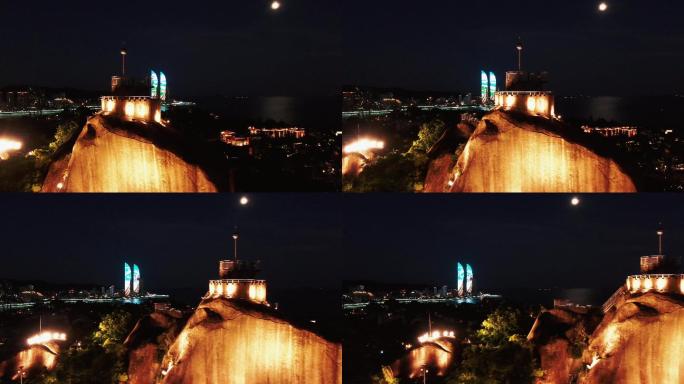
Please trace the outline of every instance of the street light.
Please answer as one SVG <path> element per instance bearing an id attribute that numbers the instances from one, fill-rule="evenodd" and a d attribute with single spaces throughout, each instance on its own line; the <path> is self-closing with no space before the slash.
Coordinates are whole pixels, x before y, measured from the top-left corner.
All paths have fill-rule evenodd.
<path id="1" fill-rule="evenodd" d="M 18 372 L 17 372 L 19 376 L 20 380 L 20 384 L 23 384 L 23 378 L 25 377 L 26 373 L 27 372 L 23 369 L 24 367 L 25 366 L 20 366 Z"/>
<path id="2" fill-rule="evenodd" d="M 422 369 L 421 367 L 421 371 L 423 375 L 423 384 L 426 384 L 426 374 L 429 372 L 425 366 Z"/>

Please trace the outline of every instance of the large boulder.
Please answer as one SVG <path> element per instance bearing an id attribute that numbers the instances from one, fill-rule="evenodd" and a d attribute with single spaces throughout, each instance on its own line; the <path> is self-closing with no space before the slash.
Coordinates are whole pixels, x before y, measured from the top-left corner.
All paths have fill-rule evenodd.
<path id="1" fill-rule="evenodd" d="M 589 347 L 584 356 L 584 362 L 588 368 L 582 382 L 588 384 L 594 384 L 611 382 L 652 384 L 661 383 L 684 383 L 684 315 L 684 299 L 679 296 L 672 296 L 656 293 L 647 293 L 636 297 L 627 297 L 616 305 L 615 309 L 608 313 L 592 336 Z"/>
<path id="2" fill-rule="evenodd" d="M 125 121 L 113 116 L 98 114 L 89 119 L 77 139 L 71 152 L 55 160 L 51 165 L 42 187 L 42 192 L 216 192 L 224 182 L 221 175 L 211 169 L 211 165 L 223 159 L 215 157 L 200 144 L 188 139 L 172 128 L 156 123 Z"/>
<path id="3" fill-rule="evenodd" d="M 287 384 L 303 383 L 312 384 L 333 384 L 342 382 L 342 345 L 329 341 L 312 332 L 293 325 L 267 306 L 223 298 L 216 298 L 202 301 L 164 358 L 162 364 L 163 384 L 179 384 L 183 383 L 204 384 L 239 383 L 260 384 L 274 383 Z"/>
<path id="4" fill-rule="evenodd" d="M 517 113 L 496 110 L 483 117 L 449 175 L 447 185 L 443 185 L 445 177 L 434 178 L 434 173 L 427 173 L 441 185 L 426 185 L 426 190 L 458 192 L 634 192 L 638 189 L 632 179 L 602 145 L 594 145 L 591 138 L 554 120 Z M 440 161 L 438 168 L 444 167 Z"/>
<path id="5" fill-rule="evenodd" d="M 154 383 L 160 375 L 161 369 L 161 359 L 183 328 L 186 319 L 178 311 L 166 311 L 162 312 L 155 312 L 139 320 L 127 338 L 124 343 L 128 352 L 128 375 L 130 384 L 145 384 Z"/>

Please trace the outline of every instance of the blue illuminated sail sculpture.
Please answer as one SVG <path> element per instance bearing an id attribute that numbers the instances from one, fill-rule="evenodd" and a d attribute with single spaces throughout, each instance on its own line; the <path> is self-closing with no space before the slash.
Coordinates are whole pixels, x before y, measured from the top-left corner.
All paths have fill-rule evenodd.
<path id="1" fill-rule="evenodd" d="M 162 101 L 166 101 L 167 95 L 167 79 L 164 73 L 160 71 L 160 98 Z"/>
<path id="2" fill-rule="evenodd" d="M 139 268 L 135 263 L 133 266 L 133 271 L 132 290 L 134 295 L 138 295 L 140 292 L 140 272 Z"/>
<path id="3" fill-rule="evenodd" d="M 126 296 L 130 296 L 131 292 L 131 285 L 132 275 L 131 268 L 129 264 L 125 262 L 124 265 L 124 295 Z"/>
<path id="4" fill-rule="evenodd" d="M 496 77 L 494 73 L 490 71 L 489 74 L 489 101 L 491 102 L 494 98 L 496 93 L 497 83 Z"/>
<path id="5" fill-rule="evenodd" d="M 481 92 L 482 102 L 483 104 L 488 102 L 489 98 L 488 99 L 489 85 L 489 79 L 486 72 L 483 69 L 481 72 Z"/>
<path id="6" fill-rule="evenodd" d="M 463 296 L 464 292 L 464 269 L 460 261 L 457 265 L 458 270 L 457 273 L 457 286 L 458 296 Z"/>
<path id="7" fill-rule="evenodd" d="M 466 263 L 466 294 L 468 295 L 472 295 L 473 283 L 473 271 L 470 265 Z"/>
<path id="8" fill-rule="evenodd" d="M 151 71 L 151 97 L 154 98 L 158 98 L 159 96 L 159 79 L 157 75 L 154 71 Z"/>

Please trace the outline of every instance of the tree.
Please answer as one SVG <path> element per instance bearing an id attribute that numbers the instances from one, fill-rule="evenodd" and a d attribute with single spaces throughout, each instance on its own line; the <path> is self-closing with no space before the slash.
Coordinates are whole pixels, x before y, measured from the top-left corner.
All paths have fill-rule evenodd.
<path id="1" fill-rule="evenodd" d="M 461 365 L 449 378 L 447 382 L 451 384 L 515 384 L 532 383 L 535 373 L 535 365 L 531 346 L 523 335 L 527 328 L 522 319 L 522 315 L 519 310 L 505 309 L 497 309 L 484 320 L 474 339 L 473 343 L 465 348 Z"/>
<path id="2" fill-rule="evenodd" d="M 435 119 L 421 125 L 418 135 L 418 139 L 414 141 L 408 152 L 414 155 L 425 155 L 434 144 L 436 143 L 443 133 L 445 128 L 445 123 L 439 119 Z"/>

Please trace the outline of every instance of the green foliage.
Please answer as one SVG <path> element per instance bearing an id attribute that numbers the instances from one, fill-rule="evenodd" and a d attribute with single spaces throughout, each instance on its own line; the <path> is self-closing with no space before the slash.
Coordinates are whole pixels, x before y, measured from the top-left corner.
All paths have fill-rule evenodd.
<path id="1" fill-rule="evenodd" d="M 426 154 L 431 147 L 436 143 L 443 133 L 445 128 L 445 124 L 442 120 L 436 119 L 421 125 L 418 135 L 418 139 L 414 141 L 408 153 L 415 154 Z"/>
<path id="2" fill-rule="evenodd" d="M 392 371 L 391 367 L 387 366 L 382 366 L 380 374 L 375 374 L 371 376 L 371 383 L 376 384 L 399 384 L 400 380 L 394 377 L 393 371 Z"/>
<path id="3" fill-rule="evenodd" d="M 91 336 L 90 340 L 83 342 L 79 348 L 72 347 L 60 354 L 56 367 L 52 372 L 43 372 L 35 378 L 33 382 L 43 384 L 69 383 L 74 384 L 109 383 L 116 384 L 127 371 L 126 352 L 123 342 L 131 330 L 134 324 L 133 316 L 128 312 L 117 310 L 102 317 L 97 329 Z"/>
<path id="4" fill-rule="evenodd" d="M 353 183 L 352 191 L 361 193 L 370 192 L 413 192 L 415 189 L 415 185 L 419 180 L 414 160 L 412 156 L 407 156 L 396 153 L 392 153 L 388 155 L 378 159 L 364 168 L 364 170 Z"/>
<path id="5" fill-rule="evenodd" d="M 133 322 L 132 316 L 130 313 L 120 310 L 118 310 L 104 316 L 99 324 L 98 329 L 93 335 L 93 341 L 107 350 L 115 352 L 115 348 L 122 345 L 126 337 L 132 328 Z"/>
<path id="6" fill-rule="evenodd" d="M 536 374 L 531 345 L 526 340 L 523 334 L 526 328 L 520 311 L 508 309 L 498 309 L 486 318 L 477 332 L 474 342 L 465 348 L 461 365 L 448 379 L 446 383 L 455 384 L 494 384 L 502 383 L 506 384 L 531 383 Z"/>

